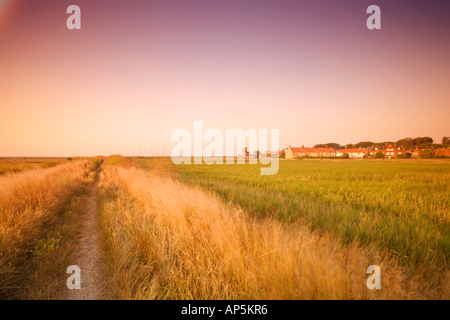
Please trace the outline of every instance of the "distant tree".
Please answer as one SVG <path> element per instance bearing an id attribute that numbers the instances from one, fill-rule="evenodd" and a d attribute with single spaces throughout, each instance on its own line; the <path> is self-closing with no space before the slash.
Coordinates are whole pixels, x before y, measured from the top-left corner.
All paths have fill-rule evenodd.
<path id="1" fill-rule="evenodd" d="M 409 150 L 414 149 L 415 145 L 413 139 L 411 138 L 405 138 L 397 141 L 396 143 L 398 146 L 402 146 L 404 149 Z"/>
<path id="2" fill-rule="evenodd" d="M 433 154 L 432 150 L 428 149 L 423 149 L 425 150 L 421 150 L 419 155 L 420 157 L 420 158 L 424 159 L 428 159 L 433 158 Z"/>
<path id="3" fill-rule="evenodd" d="M 399 159 L 405 159 L 410 157 L 406 154 L 398 154 L 396 157 Z"/>
<path id="4" fill-rule="evenodd" d="M 355 145 L 357 149 L 358 148 L 365 148 L 370 147 L 374 145 L 374 143 L 370 141 L 363 141 L 365 142 L 360 142 Z"/>
<path id="5" fill-rule="evenodd" d="M 379 159 L 383 159 L 385 158 L 385 154 L 381 151 L 379 151 L 375 154 L 375 158 Z"/>
<path id="6" fill-rule="evenodd" d="M 431 144 L 435 141 L 430 137 L 423 137 L 422 140 L 423 140 L 423 144 Z"/>
<path id="7" fill-rule="evenodd" d="M 444 145 L 450 145 L 450 137 L 444 136 L 442 139 L 442 140 L 441 144 Z"/>
<path id="8" fill-rule="evenodd" d="M 349 149 L 355 148 L 355 145 L 353 144 L 348 144 L 347 143 L 346 148 Z"/>
<path id="9" fill-rule="evenodd" d="M 326 148 L 328 146 L 330 148 L 336 149 L 340 149 L 343 147 L 339 144 L 337 143 L 328 143 L 324 144 L 318 144 L 313 147 L 316 148 Z"/>
<path id="10" fill-rule="evenodd" d="M 434 141 L 431 137 L 418 137 L 414 139 L 413 140 L 415 144 L 415 145 L 420 146 L 427 146 L 431 145 Z"/>
<path id="11" fill-rule="evenodd" d="M 336 149 L 341 149 L 342 147 L 340 144 L 336 143 L 333 143 L 329 144 L 330 147 Z"/>
<path id="12" fill-rule="evenodd" d="M 385 145 L 384 143 L 373 143 L 375 144 L 371 147 L 376 147 L 380 149 L 382 149 L 386 146 Z"/>

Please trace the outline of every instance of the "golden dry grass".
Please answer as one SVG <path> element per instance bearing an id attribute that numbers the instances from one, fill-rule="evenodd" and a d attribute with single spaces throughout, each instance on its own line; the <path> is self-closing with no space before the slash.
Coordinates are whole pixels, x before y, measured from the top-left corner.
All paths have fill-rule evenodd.
<path id="1" fill-rule="evenodd" d="M 32 158 L 25 157 L 21 158 L 13 157 L 8 157 L 4 158 L 0 158 L 0 176 L 9 173 L 15 173 L 33 169 L 46 168 L 50 168 L 69 161 L 68 158 L 47 158 L 30 157 Z"/>
<path id="2" fill-rule="evenodd" d="M 101 198 L 101 216 L 105 240 L 106 260 L 111 298 L 130 299 L 395 299 L 428 297 L 429 293 L 419 292 L 419 286 L 414 279 L 407 279 L 395 260 L 383 258 L 376 250 L 369 251 L 354 244 L 345 246 L 326 236 L 319 236 L 298 223 L 286 223 L 270 219 L 257 219 L 249 216 L 239 209 L 222 203 L 214 196 L 198 189 L 188 187 L 170 178 L 152 175 L 136 168 L 106 167 L 101 176 L 100 186 Z M 382 290 L 369 290 L 366 286 L 366 268 L 371 264 L 380 265 L 382 272 Z"/>
<path id="3" fill-rule="evenodd" d="M 51 228 L 59 213 L 63 213 L 64 209 L 71 201 L 72 196 L 80 190 L 91 168 L 91 162 L 84 160 L 60 165 L 52 168 L 32 170 L 14 174 L 8 173 L 0 178 L 0 297 L 5 298 L 17 297 L 18 292 L 24 287 L 23 279 L 27 276 L 24 270 L 38 250 L 47 250 L 53 243 L 45 243 L 45 248 L 35 247 L 47 229 Z"/>

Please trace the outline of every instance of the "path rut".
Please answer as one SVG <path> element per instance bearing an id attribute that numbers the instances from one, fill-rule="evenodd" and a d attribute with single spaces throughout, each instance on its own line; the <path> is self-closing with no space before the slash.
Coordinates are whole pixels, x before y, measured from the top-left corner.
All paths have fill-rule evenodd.
<path id="1" fill-rule="evenodd" d="M 76 252 L 76 258 L 73 264 L 79 266 L 81 270 L 81 289 L 68 289 L 67 300 L 94 300 L 103 298 L 104 288 L 103 270 L 101 244 L 101 234 L 99 222 L 97 197 L 99 174 L 97 171 L 95 181 L 88 195 L 87 195 L 84 206 L 84 213 L 82 217 L 81 228 L 81 235 L 78 241 Z"/>

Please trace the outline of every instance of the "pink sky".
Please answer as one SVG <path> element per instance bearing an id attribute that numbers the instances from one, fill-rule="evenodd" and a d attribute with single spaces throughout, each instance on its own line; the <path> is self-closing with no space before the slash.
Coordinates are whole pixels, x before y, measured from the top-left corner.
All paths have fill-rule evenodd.
<path id="1" fill-rule="evenodd" d="M 167 155 L 175 144 L 169 140 L 172 131 L 178 128 L 192 129 L 194 120 L 202 120 L 205 128 L 255 128 L 280 129 L 280 146 L 336 142 L 342 144 L 363 141 L 394 141 L 405 137 L 432 136 L 438 143 L 444 135 L 449 135 L 450 103 L 450 6 L 448 1 L 375 1 L 382 9 L 382 30 L 371 31 L 366 28 L 366 8 L 374 1 L 354 0 L 343 1 L 231 0 L 204 1 L 196 0 L 172 1 L 0 0 L 0 156 L 65 156 L 109 154 L 140 155 Z M 71 31 L 66 28 L 66 8 L 72 4 L 80 5 L 82 12 L 82 30 Z"/>

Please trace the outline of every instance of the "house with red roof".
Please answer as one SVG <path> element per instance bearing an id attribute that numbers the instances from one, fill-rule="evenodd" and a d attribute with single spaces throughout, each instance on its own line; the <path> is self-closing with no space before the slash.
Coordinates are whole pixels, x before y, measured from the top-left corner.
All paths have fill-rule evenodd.
<path id="1" fill-rule="evenodd" d="M 446 156 L 450 157 L 450 149 L 446 148 L 441 148 L 434 150 L 434 154 L 437 156 Z"/>
<path id="2" fill-rule="evenodd" d="M 419 158 L 420 156 L 420 151 L 421 151 L 417 145 L 412 153 L 412 157 L 415 158 Z"/>
<path id="3" fill-rule="evenodd" d="M 370 149 L 369 152 L 369 156 L 374 157 L 376 153 L 380 151 L 384 153 L 385 157 L 389 159 L 392 158 L 396 158 L 398 155 L 410 153 L 412 152 L 410 150 L 406 150 L 401 146 L 397 146 L 397 144 L 391 145 L 393 144 L 386 144 L 384 148 L 376 146 Z"/>
<path id="4" fill-rule="evenodd" d="M 292 159 L 300 157 L 336 157 L 336 151 L 332 148 L 327 147 L 325 148 L 305 148 L 302 144 L 302 147 L 295 147 L 289 146 L 285 151 L 285 158 L 288 159 Z"/>
<path id="5" fill-rule="evenodd" d="M 342 149 L 336 150 L 336 156 L 338 156 L 339 157 L 345 155 L 343 154 L 348 154 L 349 156 L 349 158 L 363 158 L 369 155 L 369 149 L 367 148 L 351 148 L 349 149 Z"/>

